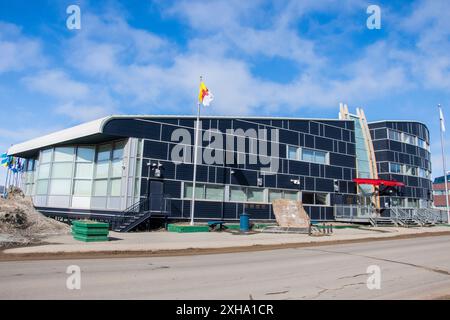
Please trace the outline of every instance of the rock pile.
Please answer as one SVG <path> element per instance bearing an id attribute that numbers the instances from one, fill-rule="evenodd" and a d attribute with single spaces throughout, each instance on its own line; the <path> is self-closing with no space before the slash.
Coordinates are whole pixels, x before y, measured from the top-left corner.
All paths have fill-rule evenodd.
<path id="1" fill-rule="evenodd" d="M 70 228 L 68 225 L 46 217 L 34 209 L 31 198 L 25 196 L 20 189 L 14 187 L 9 190 L 7 199 L 0 198 L 0 233 L 4 237 L 0 237 L 0 243 L 2 238 L 14 239 L 7 242 L 9 243 L 14 242 L 22 244 L 26 244 L 40 241 L 47 236 L 53 235 L 66 234 L 70 232 Z"/>

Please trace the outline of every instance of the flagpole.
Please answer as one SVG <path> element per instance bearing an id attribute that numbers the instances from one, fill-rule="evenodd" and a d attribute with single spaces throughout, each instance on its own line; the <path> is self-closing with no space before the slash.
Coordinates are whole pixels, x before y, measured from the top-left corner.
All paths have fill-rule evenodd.
<path id="1" fill-rule="evenodd" d="M 444 143 L 443 124 L 443 120 L 444 122 L 441 106 L 439 103 L 438 105 L 440 116 L 440 126 L 441 144 L 442 158 L 444 177 L 445 190 L 446 206 L 448 221 L 449 224 L 450 222 L 450 213 L 449 202 L 448 185 L 446 167 L 446 163 L 445 152 Z"/>
<path id="2" fill-rule="evenodd" d="M 5 180 L 4 190 L 3 193 L 4 197 L 6 197 L 7 191 L 7 187 L 9 176 L 9 168 L 7 168 L 7 172 Z"/>
<path id="3" fill-rule="evenodd" d="M 198 99 L 197 106 L 197 113 L 196 128 L 195 132 L 194 151 L 194 158 L 193 179 L 193 185 L 192 196 L 191 203 L 192 201 L 191 208 L 190 225 L 194 225 L 194 221 L 195 199 L 196 180 L 197 164 L 197 153 L 199 133 L 200 115 L 200 102 Z M 202 76 L 200 76 L 200 85 L 202 81 Z"/>

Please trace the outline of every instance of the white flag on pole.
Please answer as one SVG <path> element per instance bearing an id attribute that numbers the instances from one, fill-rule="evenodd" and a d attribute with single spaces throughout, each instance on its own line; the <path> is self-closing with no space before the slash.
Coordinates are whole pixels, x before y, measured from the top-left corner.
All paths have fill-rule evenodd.
<path id="1" fill-rule="evenodd" d="M 440 116 L 440 120 L 442 132 L 445 132 L 445 122 L 443 113 L 441 108 L 439 108 Z"/>

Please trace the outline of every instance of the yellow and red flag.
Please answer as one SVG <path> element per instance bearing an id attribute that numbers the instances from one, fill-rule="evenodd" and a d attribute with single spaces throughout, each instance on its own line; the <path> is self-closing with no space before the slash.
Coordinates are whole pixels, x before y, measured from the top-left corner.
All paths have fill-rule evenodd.
<path id="1" fill-rule="evenodd" d="M 203 81 L 200 83 L 199 98 L 199 102 L 203 104 L 205 106 L 209 106 L 212 101 L 213 101 L 214 97 L 213 95 L 206 86 Z"/>

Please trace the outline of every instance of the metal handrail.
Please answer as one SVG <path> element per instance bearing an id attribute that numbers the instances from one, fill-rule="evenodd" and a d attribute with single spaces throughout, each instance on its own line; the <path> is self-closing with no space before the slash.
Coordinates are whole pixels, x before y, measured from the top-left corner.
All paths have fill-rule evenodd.
<path id="1" fill-rule="evenodd" d="M 150 217 L 154 213 L 165 213 L 167 216 L 170 212 L 170 207 L 171 202 L 167 195 L 152 195 L 152 196 L 142 199 L 132 205 L 126 209 L 118 216 L 114 220 L 114 228 L 119 227 L 126 223 L 137 216 L 142 215 L 134 222 L 143 221 Z M 157 199 L 160 205 L 158 208 L 154 206 L 154 200 Z"/>

